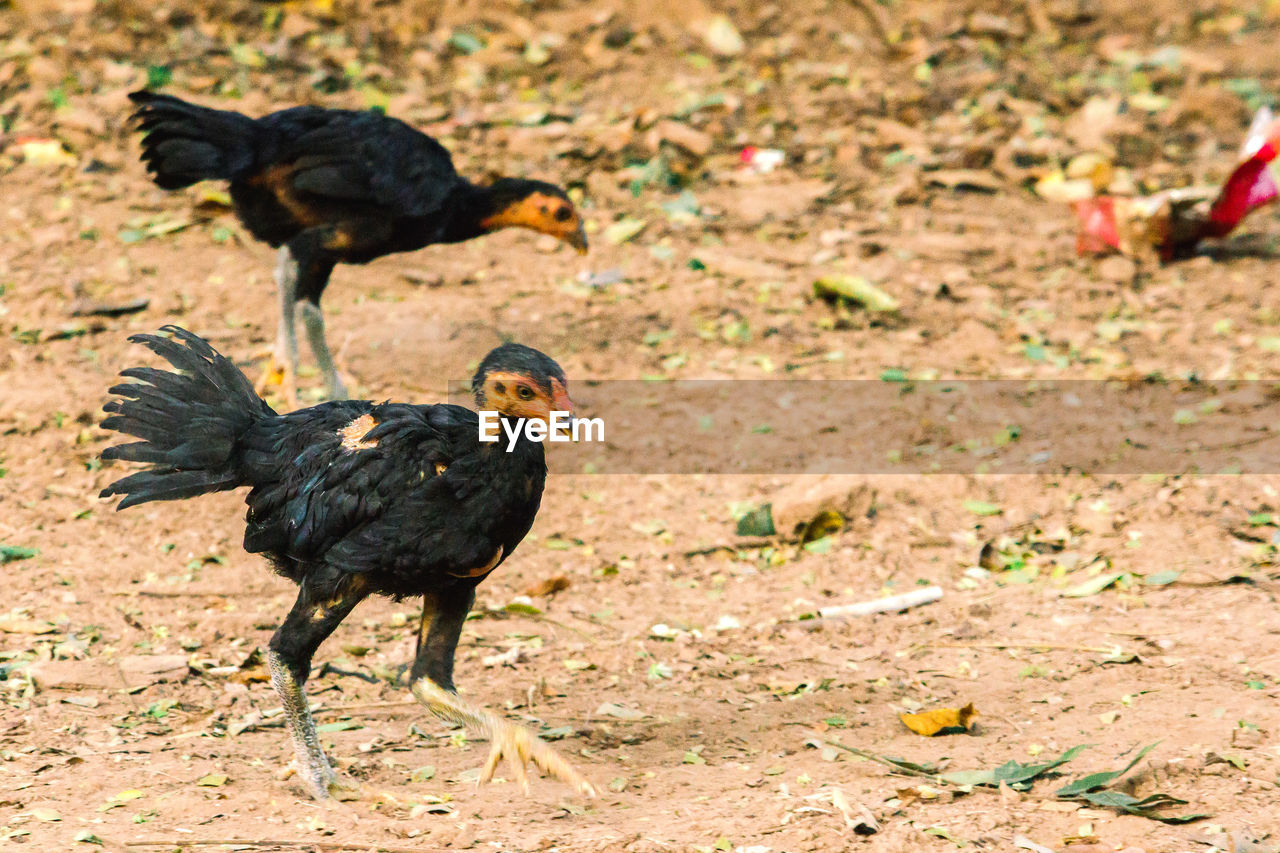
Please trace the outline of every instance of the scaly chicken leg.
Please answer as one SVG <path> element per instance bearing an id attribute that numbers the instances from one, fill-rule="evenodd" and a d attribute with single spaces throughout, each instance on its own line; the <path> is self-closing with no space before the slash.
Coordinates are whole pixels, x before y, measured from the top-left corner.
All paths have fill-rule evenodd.
<path id="1" fill-rule="evenodd" d="M 343 400 L 348 398 L 348 393 L 344 383 L 339 374 L 333 357 L 327 343 L 323 314 L 318 303 L 303 298 L 299 303 L 303 323 L 310 345 L 318 366 L 325 379 L 327 397 L 331 400 Z"/>
<path id="2" fill-rule="evenodd" d="M 274 277 L 278 292 L 280 320 L 275 347 L 269 352 L 270 362 L 256 384 L 255 390 L 260 396 L 264 396 L 267 388 L 273 385 L 280 385 L 287 406 L 290 410 L 297 409 L 297 372 L 299 357 L 295 320 L 295 312 L 299 266 L 288 246 L 284 244 L 278 251 Z"/>
<path id="3" fill-rule="evenodd" d="M 452 676 L 455 649 L 467 614 L 474 600 L 474 589 L 465 589 L 425 595 L 416 656 L 411 673 L 411 691 L 416 698 L 440 719 L 466 726 L 489 737 L 492 747 L 477 784 L 490 781 L 499 762 L 504 758 L 524 793 L 530 791 L 526 764 L 530 761 L 544 773 L 567 783 L 585 796 L 596 796 L 595 788 L 563 758 L 528 729 L 497 717 L 462 700 L 454 691 Z"/>
<path id="4" fill-rule="evenodd" d="M 309 675 L 312 657 L 323 641 L 367 594 L 358 576 L 351 576 L 332 598 L 324 598 L 316 595 L 314 590 L 304 583 L 293 608 L 271 639 L 267 657 L 273 686 L 281 702 L 295 752 L 298 774 L 306 790 L 318 801 L 329 798 L 348 799 L 358 790 L 354 784 L 341 779 L 329 763 L 318 737 L 303 686 Z"/>

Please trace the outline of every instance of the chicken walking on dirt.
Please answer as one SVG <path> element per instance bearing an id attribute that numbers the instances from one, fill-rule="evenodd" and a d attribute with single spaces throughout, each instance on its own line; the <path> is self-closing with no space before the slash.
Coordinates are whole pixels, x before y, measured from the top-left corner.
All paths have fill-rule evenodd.
<path id="1" fill-rule="evenodd" d="M 202 339 L 179 327 L 165 326 L 161 334 L 130 337 L 167 360 L 178 372 L 140 366 L 121 373 L 134 381 L 113 386 L 103 426 L 144 440 L 107 448 L 102 458 L 148 463 L 150 467 L 108 485 L 101 496 L 124 495 L 120 509 L 155 500 L 175 500 L 248 485 L 245 550 L 266 555 L 277 571 L 299 585 L 297 601 L 270 641 L 268 659 L 273 685 L 284 708 L 303 784 L 319 800 L 353 787 L 339 779 L 322 750 L 303 690 L 317 647 L 367 595 L 424 596 L 423 609 L 411 679 L 412 694 L 438 717 L 485 733 L 493 744 L 480 780 L 489 780 L 503 757 L 527 792 L 527 761 L 590 796 L 595 792 L 589 782 L 531 731 L 467 703 L 456 694 L 452 680 L 455 649 L 478 584 L 514 550 L 529 530 L 538 510 L 547 472 L 542 444 L 521 436 L 508 452 L 506 443 L 480 443 L 478 414 L 460 406 L 331 402 L 281 415 L 258 397 L 246 376 Z M 549 419 L 551 411 L 572 411 L 562 368 L 540 351 L 509 342 L 488 353 L 472 380 L 477 406 L 506 418 Z"/>
<path id="2" fill-rule="evenodd" d="M 237 216 L 254 237 L 280 250 L 275 275 L 280 307 L 280 325 L 271 365 L 258 385 L 259 394 L 272 382 L 280 382 L 287 405 L 295 408 L 298 352 L 294 313 L 299 304 L 309 343 L 325 378 L 329 399 L 344 399 L 347 393 L 327 344 L 320 299 L 336 263 L 365 263 L 387 254 L 417 250 L 431 244 L 456 243 L 509 227 L 521 227 L 551 235 L 584 253 L 588 246 L 581 217 L 561 187 L 535 180 L 502 177 L 485 186 L 473 183 L 457 174 L 449 152 L 437 141 L 401 121 L 374 111 L 353 111 L 304 106 L 283 110 L 255 119 L 236 112 L 211 109 L 145 90 L 129 95 L 140 106 L 132 117 L 144 135 L 142 157 L 160 188 L 177 189 L 208 179 L 227 180 Z"/>

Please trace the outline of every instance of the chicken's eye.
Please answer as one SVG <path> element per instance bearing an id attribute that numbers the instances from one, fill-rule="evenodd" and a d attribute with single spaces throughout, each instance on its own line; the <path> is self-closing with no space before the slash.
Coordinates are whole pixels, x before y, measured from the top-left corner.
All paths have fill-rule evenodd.
<path id="1" fill-rule="evenodd" d="M 568 221 L 572 216 L 571 210 L 566 206 L 562 206 L 557 209 L 554 215 L 556 220 L 562 222 Z"/>
<path id="2" fill-rule="evenodd" d="M 518 397 L 523 400 L 530 400 L 534 398 L 535 395 L 534 390 L 527 386 L 522 385 L 518 386 L 517 393 Z"/>

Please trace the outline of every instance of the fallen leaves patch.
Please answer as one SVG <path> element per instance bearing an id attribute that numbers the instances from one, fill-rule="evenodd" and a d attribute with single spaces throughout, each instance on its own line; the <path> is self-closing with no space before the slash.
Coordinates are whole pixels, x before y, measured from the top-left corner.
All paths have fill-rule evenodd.
<path id="1" fill-rule="evenodd" d="M 1011 760 L 995 768 L 943 772 L 939 764 L 919 763 L 900 758 L 884 756 L 834 741 L 811 738 L 806 744 L 833 746 L 865 759 L 880 763 L 903 775 L 929 779 L 938 784 L 951 785 L 961 790 L 979 786 L 1025 792 L 1029 791 L 1036 780 L 1046 777 L 1094 745 L 1086 744 L 1073 746 L 1056 757 L 1046 761 L 1027 764 Z M 1097 772 L 1078 777 L 1055 792 L 1057 800 L 1087 803 L 1097 807 L 1114 809 L 1120 812 L 1169 824 L 1187 823 L 1209 817 L 1208 813 L 1169 814 L 1162 810 L 1170 806 L 1185 805 L 1186 801 L 1161 792 L 1155 792 L 1141 798 L 1108 787 L 1127 773 L 1157 746 L 1157 742 L 1141 748 L 1121 770 Z"/>

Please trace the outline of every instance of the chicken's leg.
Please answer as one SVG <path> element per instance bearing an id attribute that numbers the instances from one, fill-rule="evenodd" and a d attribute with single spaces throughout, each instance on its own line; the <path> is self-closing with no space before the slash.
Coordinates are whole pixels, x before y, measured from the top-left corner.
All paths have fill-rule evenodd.
<path id="1" fill-rule="evenodd" d="M 299 357 L 295 321 L 295 307 L 297 300 L 298 264 L 287 244 L 278 249 L 275 276 L 279 302 L 280 318 L 276 344 L 271 353 L 271 361 L 254 388 L 261 397 L 271 385 L 280 385 L 288 408 L 297 409 L 297 391 L 296 382 Z"/>
<path id="2" fill-rule="evenodd" d="M 324 319 L 319 304 L 306 299 L 300 302 L 301 314 L 311 348 L 316 358 L 318 366 L 325 378 L 328 400 L 343 400 L 348 398 L 348 393 L 344 384 L 340 377 L 326 340 Z"/>
<path id="3" fill-rule="evenodd" d="M 498 764 L 504 757 L 516 780 L 527 795 L 529 786 L 526 764 L 530 761 L 546 774 L 562 780 L 586 796 L 596 796 L 595 788 L 553 749 L 529 730 L 469 704 L 456 695 L 452 680 L 454 654 L 465 618 L 474 600 L 474 590 L 468 589 L 425 595 L 416 656 L 411 673 L 411 689 L 414 696 L 439 718 L 468 727 L 490 737 L 491 749 L 478 783 L 490 781 Z"/>
<path id="4" fill-rule="evenodd" d="M 273 686 L 281 702 L 295 752 L 299 777 L 307 791 L 318 801 L 333 797 L 343 799 L 356 790 L 353 784 L 343 782 L 331 766 L 321 746 L 303 687 L 309 675 L 312 657 L 319 646 L 365 595 L 364 585 L 352 576 L 332 598 L 319 597 L 304 584 L 290 613 L 271 639 L 267 657 Z"/>

